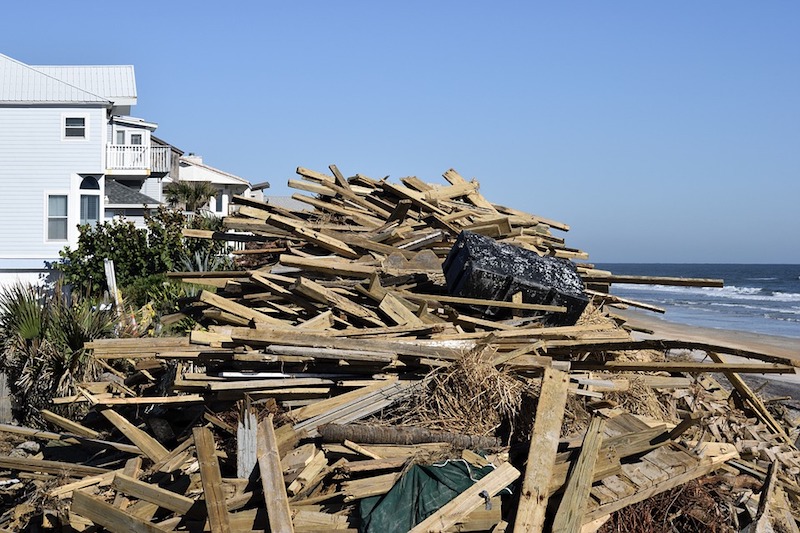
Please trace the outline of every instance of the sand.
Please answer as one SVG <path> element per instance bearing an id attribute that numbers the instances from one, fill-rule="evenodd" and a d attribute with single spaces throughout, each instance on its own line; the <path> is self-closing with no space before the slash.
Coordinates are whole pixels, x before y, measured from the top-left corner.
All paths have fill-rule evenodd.
<path id="1" fill-rule="evenodd" d="M 635 332 L 634 337 L 638 339 L 660 339 L 693 341 L 748 350 L 788 359 L 793 361 L 800 367 L 800 338 L 785 337 L 730 330 L 693 326 L 671 322 L 653 314 L 637 310 L 614 311 L 614 312 L 626 319 L 631 326 L 652 330 L 653 334 Z M 752 387 L 760 390 L 760 394 L 765 398 L 783 396 L 791 396 L 796 407 L 800 408 L 800 373 L 790 374 L 746 375 L 742 376 Z M 727 356 L 731 362 L 743 362 L 748 360 Z M 702 353 L 694 352 L 695 357 L 703 357 Z"/>

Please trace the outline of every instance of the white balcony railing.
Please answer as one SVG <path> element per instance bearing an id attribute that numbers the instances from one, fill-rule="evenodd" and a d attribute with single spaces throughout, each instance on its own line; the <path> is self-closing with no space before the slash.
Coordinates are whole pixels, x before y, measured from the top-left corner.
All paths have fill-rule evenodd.
<path id="1" fill-rule="evenodd" d="M 149 146 L 137 145 L 108 145 L 106 152 L 106 167 L 110 170 L 124 170 L 145 171 L 151 169 L 151 150 Z"/>
<path id="2" fill-rule="evenodd" d="M 107 145 L 106 152 L 106 168 L 109 170 L 120 171 L 155 172 L 168 172 L 170 169 L 171 152 L 168 146 L 118 145 Z"/>

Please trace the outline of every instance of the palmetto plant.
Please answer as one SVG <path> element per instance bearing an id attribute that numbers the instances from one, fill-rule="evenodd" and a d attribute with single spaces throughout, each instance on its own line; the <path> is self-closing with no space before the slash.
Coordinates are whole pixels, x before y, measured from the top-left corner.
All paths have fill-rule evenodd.
<path id="1" fill-rule="evenodd" d="M 186 211 L 197 211 L 205 206 L 212 197 L 216 195 L 218 191 L 210 182 L 200 181 L 176 181 L 168 185 L 164 190 L 167 195 L 168 202 L 173 205 L 182 204 Z"/>
<path id="2" fill-rule="evenodd" d="M 76 382 L 94 380 L 99 373 L 94 362 L 86 353 L 82 345 L 90 340 L 111 335 L 115 324 L 115 316 L 112 311 L 100 309 L 87 300 L 66 298 L 58 286 L 52 292 L 33 285 L 17 284 L 0 293 L 0 338 L 3 352 L 0 358 L 0 370 L 6 372 L 16 405 L 17 417 L 25 425 L 43 426 L 40 412 L 41 408 L 51 408 L 52 397 L 74 394 Z"/>

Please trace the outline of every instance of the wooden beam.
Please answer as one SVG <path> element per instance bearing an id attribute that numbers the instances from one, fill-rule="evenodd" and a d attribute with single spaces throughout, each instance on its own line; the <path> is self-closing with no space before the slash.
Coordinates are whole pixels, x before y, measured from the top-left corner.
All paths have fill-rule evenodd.
<path id="1" fill-rule="evenodd" d="M 795 373 L 796 368 L 788 365 L 773 363 L 758 363 L 754 364 L 744 363 L 712 363 L 685 361 L 654 362 L 648 361 L 571 361 L 572 370 L 594 371 L 625 372 L 645 371 L 650 372 L 656 371 L 690 373 L 713 372 L 733 373 L 737 372 L 766 374 L 781 373 Z"/>
<path id="2" fill-rule="evenodd" d="M 212 533 L 231 533 L 229 517 L 222 488 L 222 482 L 213 435 L 210 429 L 203 427 L 194 427 L 193 434 L 197 456 L 200 467 L 200 472 L 209 523 Z"/>
<path id="3" fill-rule="evenodd" d="M 82 491 L 78 490 L 73 493 L 73 498 L 70 510 L 74 513 L 88 519 L 113 533 L 159 533 L 169 531 L 159 527 L 128 512 L 121 510 L 98 498 L 89 495 Z"/>
<path id="4" fill-rule="evenodd" d="M 598 276 L 587 275 L 583 276 L 584 282 L 595 283 L 615 283 L 636 284 L 659 285 L 694 287 L 701 287 L 722 288 L 724 285 L 724 280 L 720 279 L 700 278 L 664 277 L 650 276 L 624 276 L 622 275 Z"/>
<path id="5" fill-rule="evenodd" d="M 569 533 L 577 533 L 581 531 L 582 521 L 590 495 L 590 491 L 593 480 L 595 467 L 603 439 L 603 432 L 605 425 L 605 420 L 596 414 L 591 420 L 588 428 L 577 460 L 568 480 L 552 527 L 553 531 Z"/>
<path id="6" fill-rule="evenodd" d="M 543 529 L 547 505 L 550 480 L 554 467 L 565 408 L 569 383 L 568 373 L 546 367 L 542 381 L 542 385 L 536 413 L 527 462 L 515 523 L 515 530 L 537 533 Z"/>
<path id="7" fill-rule="evenodd" d="M 720 355 L 712 351 L 708 352 L 709 357 L 717 363 L 725 365 L 729 369 L 724 372 L 726 377 L 733 387 L 744 401 L 755 411 L 757 415 L 773 433 L 777 435 L 780 439 L 789 444 L 793 444 L 793 440 L 789 436 L 784 429 L 781 423 L 774 418 L 766 406 L 737 373 L 742 371 L 737 370 Z"/>
<path id="8" fill-rule="evenodd" d="M 199 297 L 200 301 L 217 308 L 248 320 L 272 324 L 278 326 L 287 327 L 285 322 L 262 313 L 251 308 L 215 294 L 208 291 L 203 290 Z"/>
<path id="9" fill-rule="evenodd" d="M 134 425 L 124 417 L 110 408 L 102 408 L 99 412 L 143 452 L 142 453 L 154 462 L 158 462 L 169 455 L 169 451 L 154 438 Z"/>
<path id="10" fill-rule="evenodd" d="M 259 424 L 257 438 L 257 457 L 271 533 L 293 533 L 293 525 L 281 466 L 280 455 L 273 425 L 273 415 L 271 414 Z"/>
<path id="11" fill-rule="evenodd" d="M 189 514 L 196 505 L 196 501 L 183 495 L 167 490 L 156 485 L 140 481 L 134 478 L 118 472 L 114 477 L 112 484 L 117 490 L 130 496 L 156 504 L 160 507 L 183 515 Z"/>

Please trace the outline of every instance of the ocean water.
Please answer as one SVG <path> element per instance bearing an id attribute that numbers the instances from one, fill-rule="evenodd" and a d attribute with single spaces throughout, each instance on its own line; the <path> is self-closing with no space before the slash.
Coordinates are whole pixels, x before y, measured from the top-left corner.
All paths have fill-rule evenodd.
<path id="1" fill-rule="evenodd" d="M 611 294 L 654 305 L 666 309 L 666 315 L 656 314 L 660 318 L 674 322 L 698 326 L 800 338 L 800 265 L 708 264 L 613 264 L 605 263 L 595 267 L 621 275 L 660 276 L 724 279 L 724 288 L 702 288 L 655 285 L 613 284 Z"/>

